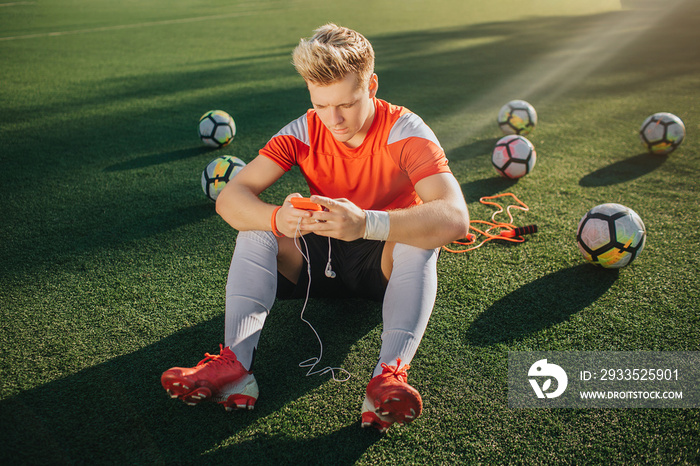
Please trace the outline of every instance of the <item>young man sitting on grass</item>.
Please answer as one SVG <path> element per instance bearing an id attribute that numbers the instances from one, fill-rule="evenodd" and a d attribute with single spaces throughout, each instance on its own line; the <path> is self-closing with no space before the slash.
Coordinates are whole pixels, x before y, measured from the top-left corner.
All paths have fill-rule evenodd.
<path id="1" fill-rule="evenodd" d="M 361 412 L 361 425 L 385 431 L 391 424 L 413 422 L 423 409 L 420 393 L 407 382 L 407 371 L 425 331 L 436 298 L 437 284 L 436 265 L 441 245 L 466 236 L 470 224 L 462 189 L 450 171 L 445 154 L 433 132 L 415 113 L 377 98 L 378 78 L 374 71 L 374 51 L 365 37 L 355 31 L 328 23 L 300 42 L 292 54 L 295 67 L 306 83 L 313 108 L 280 130 L 250 163 L 229 182 L 216 201 L 217 213 L 235 229 L 239 231 L 226 285 L 225 343 L 218 355 L 209 355 L 194 368 L 171 368 L 162 374 L 162 384 L 169 394 L 190 404 L 212 399 L 229 409 L 254 407 L 259 391 L 251 366 L 265 320 L 277 296 L 281 299 L 310 297 L 364 297 L 382 302 L 383 331 L 378 361 L 368 384 Z M 280 207 L 262 202 L 258 196 L 296 164 L 307 181 L 312 201 L 323 208 L 317 211 L 294 208 L 291 201 L 298 193 L 289 194 Z"/>

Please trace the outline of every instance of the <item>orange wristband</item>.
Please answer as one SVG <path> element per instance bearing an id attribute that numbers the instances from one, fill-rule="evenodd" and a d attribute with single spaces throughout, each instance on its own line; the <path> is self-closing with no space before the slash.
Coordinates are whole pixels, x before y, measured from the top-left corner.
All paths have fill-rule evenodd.
<path id="1" fill-rule="evenodd" d="M 280 232 L 277 227 L 276 222 L 276 215 L 279 210 L 282 206 L 277 206 L 274 210 L 271 217 L 271 226 L 273 234 L 277 237 L 284 237 L 285 235 Z"/>

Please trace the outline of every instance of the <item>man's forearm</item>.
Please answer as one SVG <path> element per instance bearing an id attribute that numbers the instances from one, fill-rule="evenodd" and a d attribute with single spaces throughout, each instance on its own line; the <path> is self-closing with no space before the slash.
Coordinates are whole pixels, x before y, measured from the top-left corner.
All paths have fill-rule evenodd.
<path id="1" fill-rule="evenodd" d="M 442 246 L 455 240 L 465 237 L 468 232 L 469 224 L 469 217 L 466 206 L 461 206 L 459 202 L 455 202 L 443 199 L 439 199 L 406 209 L 402 209 L 389 212 L 390 220 L 390 231 L 387 241 L 402 243 L 426 249 L 430 249 Z"/>
<path id="2" fill-rule="evenodd" d="M 227 223 L 235 229 L 240 231 L 253 230 L 271 230 L 270 218 L 275 206 L 267 204 L 262 201 L 253 193 L 247 190 L 237 186 L 228 186 L 220 193 L 216 203 L 216 211 Z"/>

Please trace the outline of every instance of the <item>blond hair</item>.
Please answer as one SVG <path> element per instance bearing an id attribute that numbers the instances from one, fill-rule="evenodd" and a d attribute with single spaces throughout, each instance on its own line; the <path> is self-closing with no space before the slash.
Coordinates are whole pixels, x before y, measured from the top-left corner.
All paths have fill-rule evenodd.
<path id="1" fill-rule="evenodd" d="M 329 23 L 315 30 L 313 36 L 308 39 L 302 39 L 293 52 L 293 63 L 297 71 L 307 83 L 325 86 L 341 80 L 351 73 L 357 73 L 358 87 L 367 86 L 374 71 L 374 51 L 369 41 L 362 35 L 354 30 Z"/>

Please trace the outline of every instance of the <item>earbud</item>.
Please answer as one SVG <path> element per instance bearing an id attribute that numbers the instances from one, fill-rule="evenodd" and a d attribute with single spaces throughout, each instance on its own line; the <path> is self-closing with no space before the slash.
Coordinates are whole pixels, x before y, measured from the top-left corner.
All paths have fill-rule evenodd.
<path id="1" fill-rule="evenodd" d="M 329 260 L 325 269 L 325 276 L 329 278 L 334 278 L 336 277 L 336 273 L 332 270 L 331 265 Z"/>

